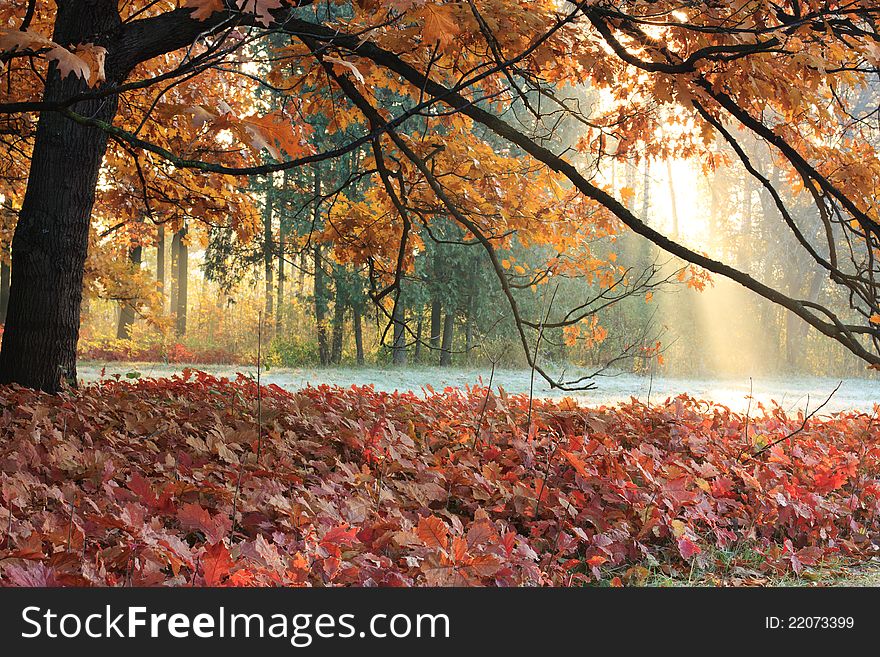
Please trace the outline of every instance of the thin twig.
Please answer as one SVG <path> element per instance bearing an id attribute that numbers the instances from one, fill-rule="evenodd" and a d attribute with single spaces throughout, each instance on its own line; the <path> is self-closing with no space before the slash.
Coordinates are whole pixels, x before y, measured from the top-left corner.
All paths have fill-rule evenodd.
<path id="1" fill-rule="evenodd" d="M 829 403 L 831 399 L 841 386 L 843 382 L 841 380 L 828 396 L 822 404 L 805 416 L 803 421 L 800 427 L 787 435 L 772 442 L 766 445 L 756 452 L 750 455 L 748 460 L 753 460 L 760 455 L 778 444 L 802 432 L 806 427 L 808 421 L 818 413 L 823 407 Z M 806 406 L 805 411 L 808 409 L 809 401 Z"/>

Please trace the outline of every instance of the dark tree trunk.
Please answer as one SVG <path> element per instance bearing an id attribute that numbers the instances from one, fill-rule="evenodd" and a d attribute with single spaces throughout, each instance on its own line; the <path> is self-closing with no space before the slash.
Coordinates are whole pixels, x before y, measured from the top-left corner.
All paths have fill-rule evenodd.
<path id="1" fill-rule="evenodd" d="M 135 319 L 135 299 L 121 301 L 119 321 L 117 328 L 117 339 L 123 340 L 130 339 Z M 133 246 L 129 251 L 129 259 L 135 269 L 140 269 L 142 261 L 142 245 Z"/>
<path id="2" fill-rule="evenodd" d="M 180 241 L 176 232 L 172 236 L 170 248 L 170 271 L 171 277 L 169 293 L 169 312 L 171 316 L 175 315 L 177 309 L 178 289 L 179 261 Z"/>
<path id="3" fill-rule="evenodd" d="M 440 348 L 442 327 L 442 307 L 440 302 L 435 300 L 431 303 L 430 333 L 429 340 L 431 348 L 436 350 Z"/>
<path id="4" fill-rule="evenodd" d="M 328 306 L 326 278 L 323 261 L 321 245 L 315 245 L 313 250 L 314 256 L 314 293 L 315 317 L 318 341 L 320 364 L 325 365 L 330 364 L 330 353 L 327 330 L 327 318 Z"/>
<path id="5" fill-rule="evenodd" d="M 165 250 L 166 246 L 164 226 L 160 225 L 158 228 L 157 242 L 156 247 L 157 251 L 156 256 L 156 279 L 162 292 L 164 292 L 166 278 L 165 265 Z"/>
<path id="6" fill-rule="evenodd" d="M 173 242 L 177 242 L 177 273 L 176 277 L 177 287 L 177 294 L 174 300 L 175 322 L 175 329 L 178 336 L 186 335 L 187 323 L 188 289 L 188 247 L 184 241 L 187 231 L 185 227 L 174 234 Z"/>
<path id="7" fill-rule="evenodd" d="M 353 310 L 353 328 L 356 350 L 356 361 L 359 366 L 363 366 L 365 364 L 365 360 L 363 344 L 362 323 L 362 314 L 360 308 L 356 307 Z"/>
<path id="8" fill-rule="evenodd" d="M 285 237 L 282 229 L 280 229 L 279 234 L 277 263 L 278 269 L 277 292 L 275 315 L 275 334 L 281 336 L 284 326 L 283 307 L 285 291 L 285 281 L 286 279 L 284 254 L 285 246 Z"/>
<path id="9" fill-rule="evenodd" d="M 447 312 L 444 319 L 440 360 L 440 366 L 450 366 L 452 363 L 452 350 L 454 326 L 454 313 Z"/>
<path id="10" fill-rule="evenodd" d="M 330 351 L 327 330 L 327 322 L 328 302 L 327 285 L 322 253 L 322 246 L 316 243 L 313 249 L 314 261 L 314 293 L 315 315 L 319 352 L 319 360 L 322 365 L 328 365 L 330 361 Z M 322 183 L 320 173 L 320 168 L 316 166 L 314 170 L 313 187 L 315 202 L 313 210 L 313 226 L 316 230 L 320 225 L 320 200 L 322 192 Z"/>
<path id="11" fill-rule="evenodd" d="M 332 334 L 331 355 L 330 359 L 331 363 L 337 365 L 341 363 L 344 331 L 345 305 L 340 302 L 337 293 L 337 299 L 335 304 L 332 328 Z"/>
<path id="12" fill-rule="evenodd" d="M 414 348 L 414 355 L 413 353 L 414 362 L 418 363 L 421 356 L 422 341 L 423 327 L 422 310 L 420 310 L 416 328 L 416 338 Z"/>
<path id="13" fill-rule="evenodd" d="M 274 298 L 273 279 L 273 271 L 274 251 L 272 226 L 274 207 L 274 186 L 270 177 L 267 182 L 267 186 L 263 218 L 264 239 L 263 250 L 265 281 L 264 310 L 267 321 L 273 316 L 273 302 Z"/>
<path id="14" fill-rule="evenodd" d="M 0 323 L 5 323 L 9 300 L 11 268 L 5 259 L 0 262 Z"/>
<path id="15" fill-rule="evenodd" d="M 0 358 L 0 383 L 12 382 L 52 392 L 59 391 L 62 379 L 76 385 L 76 350 L 79 333 L 84 267 L 88 249 L 89 225 L 96 185 L 108 138 L 104 131 L 75 123 L 57 112 L 45 112 L 40 115 L 34 143 L 27 187 L 13 239 L 10 295 Z M 113 33 L 121 24 L 115 0 L 73 1 L 58 2 L 53 39 L 60 44 L 80 43 L 93 40 L 92 35 Z M 75 76 L 60 77 L 53 63 L 49 70 L 44 96 L 46 102 L 55 102 L 87 91 L 86 83 Z M 77 114 L 110 123 L 115 116 L 118 100 L 115 94 L 77 103 L 70 108 Z M 125 75 L 111 69 L 108 73 L 108 80 L 116 81 Z"/>
<path id="16" fill-rule="evenodd" d="M 392 361 L 394 365 L 406 365 L 407 361 L 407 354 L 405 328 L 405 311 L 402 304 L 398 301 L 395 305 L 392 319 L 393 325 Z"/>

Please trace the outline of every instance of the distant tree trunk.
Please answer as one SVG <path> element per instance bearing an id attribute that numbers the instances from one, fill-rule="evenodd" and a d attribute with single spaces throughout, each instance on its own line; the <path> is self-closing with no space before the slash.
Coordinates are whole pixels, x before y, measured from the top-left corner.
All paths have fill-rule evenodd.
<path id="1" fill-rule="evenodd" d="M 60 390 L 62 378 L 76 385 L 76 355 L 81 313 L 84 269 L 88 248 L 90 222 L 99 172 L 109 136 L 104 130 L 75 123 L 61 112 L 40 112 L 33 144 L 27 187 L 13 238 L 10 288 L 0 360 L 0 383 L 14 383 L 51 392 Z M 94 34 L 113 34 L 122 24 L 116 3 L 109 0 L 91 0 L 87 2 L 58 2 L 53 38 L 58 44 L 84 43 Z M 48 70 L 42 100 L 50 104 L 91 92 L 86 83 L 75 75 L 61 76 L 53 63 Z M 73 104 L 68 108 L 78 115 L 112 124 L 118 105 L 118 96 L 104 93 Z M 109 67 L 107 88 L 112 89 L 126 73 Z"/>
<path id="2" fill-rule="evenodd" d="M 435 300 L 431 305 L 430 328 L 430 332 L 429 341 L 431 348 L 435 350 L 440 348 L 442 325 L 442 307 L 440 302 Z"/>
<path id="3" fill-rule="evenodd" d="M 330 363 L 337 365 L 341 363 L 342 352 L 344 332 L 345 306 L 339 299 L 338 292 L 334 308 L 334 313 L 332 327 L 332 337 Z"/>
<path id="4" fill-rule="evenodd" d="M 473 324 L 470 312 L 469 312 L 465 321 L 465 355 L 466 361 L 470 362 L 471 355 L 471 351 L 473 348 Z"/>
<path id="5" fill-rule="evenodd" d="M 117 330 L 117 339 L 122 340 L 130 340 L 135 318 L 135 300 L 124 300 L 120 302 L 120 312 Z M 142 261 L 142 246 L 139 244 L 129 249 L 129 260 L 135 269 L 140 269 Z"/>
<path id="6" fill-rule="evenodd" d="M 275 331 L 276 335 L 282 335 L 284 326 L 283 307 L 284 300 L 286 275 L 285 270 L 285 236 L 281 226 L 279 231 L 278 252 L 278 256 L 277 260 L 278 264 L 277 299 L 275 313 Z"/>
<path id="7" fill-rule="evenodd" d="M 668 186 L 670 195 L 671 207 L 672 229 L 672 238 L 676 240 L 679 236 L 679 231 L 680 229 L 675 187 L 673 176 L 672 162 L 668 159 L 666 163 L 668 182 Z"/>
<path id="8" fill-rule="evenodd" d="M 802 321 L 791 313 L 785 313 L 785 348 L 787 365 L 796 367 L 800 365 L 806 348 L 804 343 L 809 331 L 809 325 Z M 826 277 L 821 270 L 816 270 L 813 275 L 804 298 L 817 303 Z"/>
<path id="9" fill-rule="evenodd" d="M 305 276 L 307 265 L 307 255 L 304 250 L 299 253 L 299 262 L 297 276 L 297 296 L 301 298 L 304 294 L 305 288 Z"/>
<path id="10" fill-rule="evenodd" d="M 443 326 L 442 341 L 440 357 L 440 366 L 450 366 L 452 363 L 452 350 L 455 313 L 447 311 L 444 320 Z"/>
<path id="11" fill-rule="evenodd" d="M 173 240 L 177 242 L 177 274 L 176 278 L 177 286 L 177 293 L 175 301 L 175 325 L 176 333 L 179 337 L 185 335 L 187 326 L 188 286 L 188 246 L 185 244 L 184 239 L 187 233 L 186 227 L 175 233 Z"/>
<path id="12" fill-rule="evenodd" d="M 267 182 L 267 186 L 263 216 L 264 241 L 263 248 L 264 267 L 265 277 L 264 311 L 267 322 L 273 315 L 274 288 L 273 281 L 273 274 L 274 252 L 272 227 L 274 207 L 274 186 L 270 177 Z"/>
<path id="13" fill-rule="evenodd" d="M 5 323 L 9 299 L 11 269 L 8 263 L 4 259 L 0 264 L 0 323 Z"/>
<path id="14" fill-rule="evenodd" d="M 327 331 L 327 312 L 328 308 L 325 276 L 321 246 L 316 244 L 313 250 L 314 256 L 314 289 L 315 317 L 319 350 L 319 360 L 322 365 L 328 365 L 330 361 L 330 352 Z"/>
<path id="15" fill-rule="evenodd" d="M 365 362 L 363 343 L 362 324 L 362 315 L 361 310 L 358 306 L 353 309 L 353 327 L 356 350 L 356 361 L 359 366 L 363 366 Z"/>
<path id="16" fill-rule="evenodd" d="M 403 304 L 398 300 L 395 306 L 392 318 L 393 328 L 392 362 L 396 365 L 406 365 L 407 361 L 406 336 L 405 333 L 405 310 Z"/>
<path id="17" fill-rule="evenodd" d="M 156 262 L 156 279 L 163 294 L 165 290 L 165 282 L 166 278 L 165 265 L 165 251 L 166 245 L 164 225 L 158 226 Z"/>
<path id="18" fill-rule="evenodd" d="M 177 311 L 178 287 L 179 264 L 180 238 L 176 231 L 172 236 L 170 248 L 170 282 L 168 299 L 169 305 L 169 314 L 174 317 Z"/>
<path id="19" fill-rule="evenodd" d="M 423 309 L 420 309 L 419 311 L 416 329 L 416 338 L 414 348 L 414 355 L 413 353 L 414 362 L 418 363 L 420 361 L 422 344 L 423 324 Z"/>

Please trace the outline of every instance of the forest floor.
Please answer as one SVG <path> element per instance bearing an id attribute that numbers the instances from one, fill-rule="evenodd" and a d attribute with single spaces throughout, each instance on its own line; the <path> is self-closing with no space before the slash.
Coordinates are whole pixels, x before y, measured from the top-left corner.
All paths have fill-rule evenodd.
<path id="1" fill-rule="evenodd" d="M 768 407 L 774 399 L 786 413 L 795 413 L 808 405 L 811 411 L 827 399 L 839 383 L 839 388 L 823 408 L 823 412 L 852 411 L 872 412 L 874 403 L 880 403 L 880 377 L 839 379 L 827 377 L 791 376 L 726 378 L 646 376 L 623 373 L 596 378 L 596 389 L 574 393 L 552 390 L 539 375 L 534 380 L 535 397 L 558 399 L 569 395 L 582 404 L 596 406 L 625 403 L 634 398 L 646 403 L 658 403 L 681 394 L 723 405 L 736 412 L 743 413 L 761 403 Z M 262 372 L 262 382 L 292 390 L 324 384 L 343 387 L 373 385 L 379 391 L 421 392 L 429 386 L 440 392 L 447 387 L 488 386 L 491 374 L 490 370 L 466 368 L 412 367 L 399 368 L 361 367 L 272 368 Z M 135 374 L 145 378 L 169 377 L 189 367 L 218 376 L 234 378 L 237 372 L 256 377 L 256 368 L 247 366 L 149 363 L 105 362 L 84 361 L 79 364 L 79 377 L 87 382 L 109 377 Z M 510 394 L 529 393 L 532 374 L 527 370 L 498 369 L 491 378 L 493 388 L 501 387 Z M 567 377 L 574 378 L 582 373 L 568 370 Z"/>
<path id="2" fill-rule="evenodd" d="M 0 387 L 0 533 L 0 585 L 414 586 L 459 585 L 738 586 L 879 585 L 880 576 L 880 426 L 875 413 L 856 411 L 810 417 L 769 407 L 742 414 L 683 395 L 667 403 L 631 401 L 605 408 L 483 389 L 388 393 L 369 387 L 307 387 L 292 393 L 274 384 L 258 388 L 246 375 L 228 380 L 190 371 L 174 378 L 115 377 L 55 396 L 12 386 Z"/>

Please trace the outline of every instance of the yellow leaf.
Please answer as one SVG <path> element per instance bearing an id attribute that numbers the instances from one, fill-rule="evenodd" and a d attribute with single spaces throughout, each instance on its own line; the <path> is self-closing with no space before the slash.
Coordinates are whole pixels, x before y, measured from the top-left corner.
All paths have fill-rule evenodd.
<path id="1" fill-rule="evenodd" d="M 686 532 L 687 526 L 683 521 L 677 519 L 673 519 L 670 524 L 672 530 L 675 538 L 679 538 L 683 536 Z"/>

